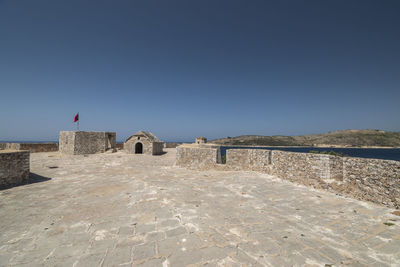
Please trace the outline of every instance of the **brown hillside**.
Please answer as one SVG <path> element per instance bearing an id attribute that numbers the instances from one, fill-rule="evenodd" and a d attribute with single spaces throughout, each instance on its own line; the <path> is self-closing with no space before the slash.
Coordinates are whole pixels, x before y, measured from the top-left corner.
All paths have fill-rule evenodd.
<path id="1" fill-rule="evenodd" d="M 390 132 L 378 130 L 342 130 L 344 131 L 328 132 L 330 133 L 296 136 L 264 136 L 250 135 L 217 139 L 210 142 L 218 144 L 231 145 L 252 145 L 275 146 L 324 146 L 347 147 L 400 147 L 400 132 Z"/>

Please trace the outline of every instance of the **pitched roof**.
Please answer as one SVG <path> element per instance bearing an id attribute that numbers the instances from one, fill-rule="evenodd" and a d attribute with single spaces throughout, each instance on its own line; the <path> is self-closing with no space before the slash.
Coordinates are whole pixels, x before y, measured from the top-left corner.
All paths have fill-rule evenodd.
<path id="1" fill-rule="evenodd" d="M 149 141 L 154 142 L 163 142 L 152 133 L 147 131 L 140 131 L 136 133 L 130 137 L 124 142 L 126 142 L 132 138 L 133 137 L 134 137 L 138 136 L 147 138 Z"/>

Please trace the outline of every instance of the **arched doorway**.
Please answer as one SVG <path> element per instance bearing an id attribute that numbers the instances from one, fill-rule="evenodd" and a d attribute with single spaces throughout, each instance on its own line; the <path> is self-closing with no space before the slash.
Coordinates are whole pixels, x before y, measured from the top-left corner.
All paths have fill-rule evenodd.
<path id="1" fill-rule="evenodd" d="M 138 142 L 137 144 L 136 142 L 135 149 L 135 154 L 142 154 L 143 152 L 143 147 L 142 143 Z"/>

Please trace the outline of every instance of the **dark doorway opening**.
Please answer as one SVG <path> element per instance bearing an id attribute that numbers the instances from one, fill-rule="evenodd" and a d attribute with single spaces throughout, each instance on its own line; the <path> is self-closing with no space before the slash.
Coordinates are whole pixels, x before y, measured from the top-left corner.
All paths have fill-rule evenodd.
<path id="1" fill-rule="evenodd" d="M 135 154 L 142 154 L 143 152 L 143 147 L 142 143 L 138 142 L 140 143 L 136 143 L 135 148 Z"/>

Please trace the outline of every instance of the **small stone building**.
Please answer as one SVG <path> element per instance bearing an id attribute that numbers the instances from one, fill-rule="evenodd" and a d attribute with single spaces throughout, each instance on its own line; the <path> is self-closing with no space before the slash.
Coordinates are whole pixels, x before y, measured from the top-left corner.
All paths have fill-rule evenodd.
<path id="1" fill-rule="evenodd" d="M 29 178 L 30 168 L 30 155 L 29 151 L 5 150 L 0 150 L 0 188 L 6 187 L 12 185 L 27 182 Z"/>
<path id="2" fill-rule="evenodd" d="M 195 143 L 198 144 L 202 144 L 207 143 L 207 138 L 206 138 L 202 136 L 198 137 L 197 136 Z"/>
<path id="3" fill-rule="evenodd" d="M 124 144 L 124 150 L 129 153 L 136 154 L 140 154 L 159 155 L 163 153 L 163 142 L 154 135 L 153 133 L 145 131 L 140 131 L 138 132 L 127 139 Z"/>
<path id="4" fill-rule="evenodd" d="M 116 132 L 97 132 L 75 131 L 60 131 L 59 142 L 59 151 L 62 153 L 76 155 L 101 153 L 111 149 L 114 150 L 116 149 Z"/>

